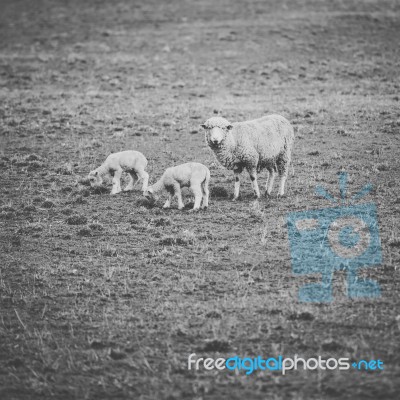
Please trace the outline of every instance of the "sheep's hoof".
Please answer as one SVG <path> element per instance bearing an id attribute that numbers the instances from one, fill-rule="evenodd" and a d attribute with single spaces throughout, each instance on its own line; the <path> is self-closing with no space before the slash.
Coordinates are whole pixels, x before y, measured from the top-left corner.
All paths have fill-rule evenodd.
<path id="1" fill-rule="evenodd" d="M 194 208 L 190 210 L 189 209 L 189 213 L 192 213 L 200 211 L 199 210 L 199 208 Z"/>
<path id="2" fill-rule="evenodd" d="M 208 208 L 208 206 L 204 206 L 200 208 L 203 210 L 206 211 Z"/>
<path id="3" fill-rule="evenodd" d="M 267 192 L 266 193 L 265 191 L 264 196 L 267 198 L 271 197 L 271 194 Z"/>
<path id="4" fill-rule="evenodd" d="M 127 187 L 123 190 L 126 192 L 127 191 L 132 191 L 133 189 L 134 188 Z"/>

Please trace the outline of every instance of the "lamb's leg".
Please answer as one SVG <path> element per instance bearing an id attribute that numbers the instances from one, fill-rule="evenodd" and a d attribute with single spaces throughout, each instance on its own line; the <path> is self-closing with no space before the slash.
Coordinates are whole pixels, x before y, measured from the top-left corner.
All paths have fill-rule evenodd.
<path id="1" fill-rule="evenodd" d="M 267 170 L 267 174 L 265 188 L 265 196 L 269 195 L 267 193 L 268 189 L 268 185 L 271 173 L 269 173 L 271 172 Z"/>
<path id="2" fill-rule="evenodd" d="M 121 192 L 121 187 L 120 182 L 123 170 L 121 168 L 117 170 L 114 173 L 112 181 L 112 188 L 111 195 L 114 195 L 120 192 Z"/>
<path id="3" fill-rule="evenodd" d="M 208 207 L 209 195 L 209 190 L 208 185 L 209 183 L 207 179 L 202 183 L 201 187 L 202 189 L 203 201 L 202 208 L 205 209 Z"/>
<path id="4" fill-rule="evenodd" d="M 168 198 L 163 206 L 164 209 L 166 209 L 170 208 L 172 199 L 173 199 L 173 194 L 171 193 L 169 193 Z"/>
<path id="5" fill-rule="evenodd" d="M 268 185 L 266 189 L 266 194 L 267 196 L 271 195 L 274 182 L 276 174 L 277 173 L 273 170 L 271 170 L 269 176 Z"/>
<path id="6" fill-rule="evenodd" d="M 142 189 L 142 191 L 145 191 L 147 188 L 148 187 L 149 175 L 146 171 L 142 170 L 138 170 L 137 173 L 138 177 L 143 180 Z"/>
<path id="7" fill-rule="evenodd" d="M 233 201 L 235 201 L 237 200 L 239 196 L 240 186 L 240 175 L 242 171 L 242 169 L 238 168 L 236 169 L 234 169 L 235 182 L 234 193 Z"/>
<path id="8" fill-rule="evenodd" d="M 199 182 L 194 182 L 196 183 L 191 184 L 191 189 L 195 197 L 195 199 L 194 206 L 192 211 L 198 211 L 200 208 L 202 197 L 203 196 L 201 186 Z"/>
<path id="9" fill-rule="evenodd" d="M 182 199 L 182 195 L 180 186 L 178 183 L 174 185 L 174 191 L 178 201 L 178 209 L 180 210 L 184 208 L 184 204 Z"/>
<path id="10" fill-rule="evenodd" d="M 129 171 L 130 180 L 128 184 L 124 189 L 124 191 L 129 191 L 133 190 L 134 186 L 138 180 L 138 178 L 135 172 L 131 171 L 130 173 Z"/>
<path id="11" fill-rule="evenodd" d="M 253 189 L 256 197 L 259 198 L 260 198 L 260 193 L 257 180 L 257 173 L 255 167 L 254 169 L 250 169 L 248 170 L 252 184 Z"/>

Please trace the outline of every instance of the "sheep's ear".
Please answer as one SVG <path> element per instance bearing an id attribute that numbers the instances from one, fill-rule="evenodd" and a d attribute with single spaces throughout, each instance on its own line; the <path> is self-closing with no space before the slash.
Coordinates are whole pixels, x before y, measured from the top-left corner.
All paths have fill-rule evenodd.
<path id="1" fill-rule="evenodd" d="M 94 174 L 94 176 L 98 176 L 98 171 L 95 171 Z"/>
<path id="2" fill-rule="evenodd" d="M 233 127 L 233 125 L 228 125 L 226 128 L 228 131 L 232 129 Z"/>
<path id="3" fill-rule="evenodd" d="M 200 126 L 205 129 L 207 129 L 207 125 L 205 124 L 201 124 Z"/>

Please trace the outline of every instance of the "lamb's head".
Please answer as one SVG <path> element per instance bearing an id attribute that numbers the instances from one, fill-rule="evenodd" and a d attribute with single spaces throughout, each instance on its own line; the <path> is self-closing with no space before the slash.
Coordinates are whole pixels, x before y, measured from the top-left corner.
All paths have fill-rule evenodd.
<path id="1" fill-rule="evenodd" d="M 207 144 L 212 148 L 216 148 L 220 146 L 223 141 L 226 137 L 228 133 L 233 127 L 229 121 L 222 117 L 212 117 L 203 124 L 201 126 L 206 130 L 205 137 Z"/>
<path id="2" fill-rule="evenodd" d="M 153 203 L 156 201 L 156 195 L 154 194 L 154 190 L 152 186 L 150 186 L 143 192 L 144 198 L 145 196 L 147 200 Z"/>
<path id="3" fill-rule="evenodd" d="M 94 171 L 90 171 L 88 175 L 88 179 L 90 183 L 91 186 L 98 186 L 102 184 L 102 178 L 97 170 L 92 170 Z"/>

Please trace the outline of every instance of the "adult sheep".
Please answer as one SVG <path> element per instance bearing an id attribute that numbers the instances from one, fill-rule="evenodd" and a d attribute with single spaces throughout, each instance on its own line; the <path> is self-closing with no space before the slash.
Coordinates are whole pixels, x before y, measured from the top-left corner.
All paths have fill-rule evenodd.
<path id="1" fill-rule="evenodd" d="M 232 123 L 221 117 L 213 117 L 209 119 L 201 126 L 206 130 L 205 137 L 206 142 L 214 153 L 218 161 L 226 168 L 234 171 L 235 177 L 235 187 L 233 200 L 238 199 L 240 187 L 240 175 L 244 168 L 248 171 L 256 198 L 261 197 L 257 181 L 257 173 L 264 169 L 268 171 L 265 195 L 270 195 L 277 172 L 280 177 L 280 184 L 278 195 L 283 196 L 291 158 L 291 154 L 294 138 L 294 130 L 288 120 L 279 115 L 273 114 L 254 120 Z"/>

